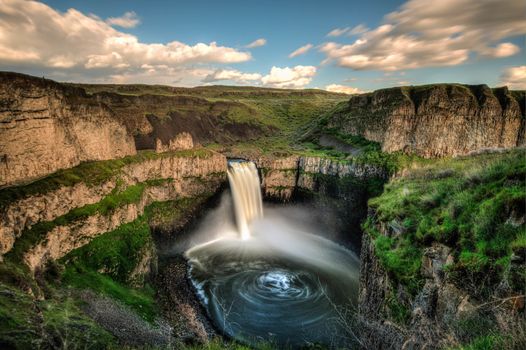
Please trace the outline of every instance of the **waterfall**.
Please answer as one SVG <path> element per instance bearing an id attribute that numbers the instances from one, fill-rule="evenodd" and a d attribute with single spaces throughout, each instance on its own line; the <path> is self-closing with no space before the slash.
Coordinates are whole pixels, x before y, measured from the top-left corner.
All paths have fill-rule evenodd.
<path id="1" fill-rule="evenodd" d="M 263 212 L 262 199 L 258 173 L 255 164 L 251 162 L 229 162 L 228 174 L 228 178 L 233 199 L 236 222 L 242 239 L 246 239 L 250 238 L 249 224 L 253 219 L 263 217 Z"/>

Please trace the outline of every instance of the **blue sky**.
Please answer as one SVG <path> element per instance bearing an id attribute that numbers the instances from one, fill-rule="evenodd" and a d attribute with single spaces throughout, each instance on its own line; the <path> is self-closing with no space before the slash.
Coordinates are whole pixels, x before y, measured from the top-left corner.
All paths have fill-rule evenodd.
<path id="1" fill-rule="evenodd" d="M 4 40 L 0 35 L 0 69 L 42 75 L 63 81 L 116 82 L 130 83 L 139 82 L 190 86 L 208 84 L 252 85 L 301 88 L 316 87 L 351 92 L 367 91 L 390 86 L 441 82 L 484 83 L 493 86 L 506 84 L 523 89 L 526 76 L 525 56 L 526 4 L 523 0 L 442 0 L 432 4 L 427 0 L 391 1 L 114 1 L 55 1 L 50 0 L 32 4 L 18 0 L 0 0 L 0 30 L 4 29 Z M 309 43 L 312 47 L 305 53 L 289 58 L 293 51 Z M 264 39 L 265 45 L 254 47 L 246 46 L 258 39 Z M 327 36 L 333 29 L 341 29 L 342 35 Z M 180 42 L 176 47 L 169 46 L 172 41 Z"/>

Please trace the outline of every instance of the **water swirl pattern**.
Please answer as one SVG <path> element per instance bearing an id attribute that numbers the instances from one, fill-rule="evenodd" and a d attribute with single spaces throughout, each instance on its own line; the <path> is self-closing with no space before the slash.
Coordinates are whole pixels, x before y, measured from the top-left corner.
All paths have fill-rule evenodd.
<path id="1" fill-rule="evenodd" d="M 235 182 L 231 181 L 231 185 L 243 184 L 234 190 L 234 211 L 236 219 L 242 214 L 242 226 L 219 218 L 230 217 L 225 210 L 214 213 L 214 221 L 207 224 L 207 235 L 216 238 L 194 246 L 185 252 L 190 265 L 189 276 L 209 316 L 219 330 L 231 337 L 252 345 L 267 341 L 280 348 L 298 348 L 313 344 L 322 344 L 332 347 L 349 347 L 347 332 L 342 325 L 341 312 L 355 306 L 358 293 L 359 265 L 357 257 L 350 251 L 335 243 L 311 232 L 290 218 L 285 210 L 265 210 L 265 217 L 245 215 L 246 210 L 237 206 L 248 201 L 243 196 L 249 191 L 248 195 L 254 197 L 253 187 L 245 185 L 254 183 L 253 179 L 239 179 Z M 251 166 L 235 167 L 236 175 L 257 176 Z M 241 228 L 247 232 L 240 232 Z"/>
<path id="2" fill-rule="evenodd" d="M 349 308 L 355 305 L 358 285 L 358 261 L 355 255 L 337 244 L 323 238 L 307 234 L 298 237 L 298 247 L 304 253 L 294 254 L 293 247 L 281 247 L 256 234 L 249 241 L 232 238 L 221 239 L 193 248 L 187 252 L 191 267 L 189 276 L 197 290 L 203 304 L 217 327 L 227 335 L 250 344 L 256 344 L 262 341 L 270 341 L 281 346 L 300 347 L 311 343 L 338 344 L 337 336 L 343 332 L 336 308 Z"/>

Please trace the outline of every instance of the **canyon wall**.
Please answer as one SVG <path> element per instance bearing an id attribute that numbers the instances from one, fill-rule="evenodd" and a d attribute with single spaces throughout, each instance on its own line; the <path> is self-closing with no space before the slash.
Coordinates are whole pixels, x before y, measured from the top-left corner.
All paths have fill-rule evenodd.
<path id="1" fill-rule="evenodd" d="M 320 191 L 320 183 L 317 179 L 321 176 L 331 176 L 337 178 L 351 177 L 365 181 L 372 178 L 387 178 L 387 173 L 385 169 L 369 164 L 359 164 L 351 162 L 343 162 L 322 157 L 312 156 L 291 156 L 283 158 L 275 158 L 261 157 L 253 160 L 260 169 L 263 193 L 267 198 L 282 201 L 289 201 L 297 190 Z"/>
<path id="2" fill-rule="evenodd" d="M 510 148 L 524 144 L 524 105 L 524 99 L 519 98 L 524 92 L 510 92 L 506 87 L 491 89 L 485 85 L 472 86 L 453 84 L 432 85 L 384 89 L 351 97 L 347 104 L 336 110 L 327 120 L 327 127 L 336 129 L 345 134 L 361 135 L 367 139 L 381 143 L 383 151 L 390 152 L 402 151 L 406 153 L 415 153 L 426 158 L 462 155 L 482 149 L 491 148 Z"/>
<path id="3" fill-rule="evenodd" d="M 0 78 L 0 187 L 19 183 L 41 177 L 60 169 L 73 167 L 84 161 L 111 159 L 136 154 L 134 140 L 123 125 L 115 119 L 113 113 L 107 107 L 88 98 L 82 89 L 68 88 L 52 81 L 24 76 L 19 74 L 1 73 Z"/>
<path id="4" fill-rule="evenodd" d="M 67 253 L 68 249 L 78 247 L 94 236 L 111 230 L 127 222 L 132 221 L 142 214 L 145 206 L 155 201 L 172 200 L 181 197 L 189 197 L 215 191 L 226 178 L 226 158 L 221 154 L 210 152 L 194 154 L 182 151 L 161 154 L 144 159 L 131 160 L 114 174 L 97 183 L 87 183 L 83 181 L 68 185 L 55 186 L 56 188 L 40 193 L 28 190 L 29 195 L 23 195 L 10 201 L 4 200 L 0 212 L 0 256 L 9 252 L 19 238 L 31 230 L 34 225 L 45 222 L 52 223 L 76 209 L 99 203 L 109 196 L 116 195 L 135 185 L 140 185 L 145 188 L 139 199 L 110 211 L 109 215 L 93 215 L 69 222 L 65 220 L 61 221 L 42 238 L 42 244 L 34 246 L 25 258 L 31 267 L 36 267 L 47 257 L 55 259 Z M 38 182 L 27 187 L 38 186 Z"/>
<path id="5" fill-rule="evenodd" d="M 455 259 L 451 248 L 437 242 L 424 250 L 420 272 L 423 277 L 423 286 L 416 296 L 411 296 L 401 284 L 396 283 L 385 270 L 375 252 L 375 246 L 368 234 L 363 234 L 360 262 L 360 287 L 358 309 L 361 339 L 367 348 L 384 349 L 442 349 L 450 346 L 455 339 L 463 336 L 461 328 L 463 324 L 468 327 L 486 322 L 481 329 L 465 330 L 465 332 L 488 331 L 483 327 L 489 327 L 493 321 L 503 333 L 515 334 L 519 331 L 523 313 L 516 311 L 524 306 L 522 298 L 508 292 L 509 286 L 503 283 L 496 288 L 492 297 L 487 300 L 481 300 L 459 286 L 450 275 L 447 268 Z M 404 324 L 393 320 L 393 315 L 400 311 L 400 307 L 405 309 L 407 318 Z M 383 235 L 390 235 L 383 228 L 377 227 Z"/>
<path id="6" fill-rule="evenodd" d="M 187 149 L 203 143 L 218 142 L 226 143 L 252 139 L 273 129 L 248 119 L 257 112 L 247 105 L 233 101 L 210 101 L 206 98 L 194 96 L 170 96 L 145 94 L 127 95 L 105 92 L 87 94 L 84 88 L 16 73 L 0 72 L 0 188 L 27 183 L 60 170 L 73 167 L 83 162 L 113 159 L 136 154 L 138 150 L 151 149 L 160 152 L 179 149 Z"/>

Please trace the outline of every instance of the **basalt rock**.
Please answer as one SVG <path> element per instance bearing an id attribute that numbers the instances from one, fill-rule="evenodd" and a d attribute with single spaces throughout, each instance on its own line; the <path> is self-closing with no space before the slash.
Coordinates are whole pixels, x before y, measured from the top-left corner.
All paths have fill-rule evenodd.
<path id="1" fill-rule="evenodd" d="M 415 153 L 426 158 L 462 155 L 477 150 L 491 148 L 510 148 L 524 144 L 524 105 L 524 98 L 519 98 L 524 92 L 510 92 L 506 87 L 491 89 L 485 85 L 436 84 L 432 85 L 384 89 L 351 97 L 346 107 L 333 114 L 328 120 L 328 127 L 335 128 L 347 134 L 360 135 L 369 140 L 381 143 L 383 150 L 387 152 L 402 151 L 408 153 Z"/>
<path id="2" fill-rule="evenodd" d="M 267 198 L 283 201 L 287 201 L 291 199 L 295 191 L 299 189 L 314 191 L 319 191 L 319 185 L 318 176 L 331 176 L 338 178 L 351 177 L 364 180 L 377 177 L 386 178 L 387 174 L 386 170 L 380 167 L 368 164 L 345 163 L 321 157 L 303 156 L 288 156 L 290 157 L 275 158 L 260 157 L 254 160 L 261 172 L 262 187 L 264 194 Z"/>
<path id="3" fill-rule="evenodd" d="M 481 322 L 481 320 L 494 320 L 503 334 L 517 329 L 517 320 L 523 317 L 517 311 L 514 302 L 521 298 L 507 298 L 496 291 L 492 302 L 484 302 L 471 295 L 448 276 L 446 266 L 455 262 L 450 247 L 437 243 L 425 249 L 423 253 L 420 274 L 423 278 L 423 286 L 416 295 L 410 296 L 405 291 L 404 286 L 396 283 L 383 267 L 375 252 L 374 242 L 368 234 L 363 233 L 360 263 L 360 283 L 358 316 L 360 323 L 361 338 L 367 348 L 384 349 L 439 349 L 462 343 L 462 328 L 458 326 L 466 322 Z M 408 319 L 402 324 L 392 319 L 392 300 L 409 311 Z M 379 234 L 388 235 L 387 229 L 377 226 Z M 496 304 L 494 300 L 504 300 Z M 513 301 L 506 304 L 507 299 Z"/>
<path id="4" fill-rule="evenodd" d="M 136 153 L 133 137 L 126 130 L 125 126 L 115 119 L 113 112 L 106 106 L 88 97 L 82 89 L 67 87 L 52 81 L 11 73 L 1 73 L 0 78 L 0 187 L 16 184 L 41 177 L 61 169 L 73 167 L 84 161 L 101 160 L 117 158 Z"/>
<path id="5" fill-rule="evenodd" d="M 154 187 L 150 188 L 148 201 L 165 196 L 169 199 L 173 199 L 178 196 L 192 196 L 200 193 L 188 184 L 187 179 L 201 178 L 203 184 L 200 188 L 202 192 L 213 190 L 217 184 L 213 181 L 207 187 L 204 182 L 211 175 L 217 174 L 222 175 L 224 181 L 226 170 L 226 159 L 223 155 L 215 153 L 206 158 L 202 158 L 168 153 L 161 157 L 133 163 L 124 166 L 118 174 L 99 184 L 89 186 L 83 182 L 70 186 L 62 186 L 55 190 L 21 198 L 0 209 L 0 256 L 10 251 L 17 238 L 25 231 L 40 221 L 51 221 L 67 213 L 73 209 L 98 202 L 116 188 L 117 183 L 123 188 L 150 180 L 165 179 L 172 179 L 167 189 L 160 188 L 161 193 L 157 193 Z M 98 229 L 88 228 L 90 232 L 101 232 L 103 224 L 110 230 L 121 224 L 137 217 L 141 211 L 134 207 L 120 209 L 121 221 L 117 219 L 99 218 L 103 220 L 111 220 L 106 224 L 97 223 Z M 96 220 L 93 216 L 90 220 Z"/>
<path id="6" fill-rule="evenodd" d="M 130 204 L 117 208 L 107 215 L 96 214 L 80 220 L 58 226 L 49 231 L 43 239 L 24 254 L 24 260 L 31 270 L 34 271 L 44 266 L 48 260 L 57 260 L 71 251 L 84 245 L 100 234 L 114 230 L 121 225 L 135 220 L 144 213 L 145 207 L 154 202 L 173 200 L 182 197 L 190 197 L 200 194 L 218 187 L 223 178 L 208 177 L 204 176 L 199 180 L 188 177 L 179 181 L 176 185 L 169 183 L 150 187 L 145 190 L 139 202 Z M 141 275 L 141 271 L 136 271 L 137 275 Z M 148 266 L 147 260 L 144 266 Z M 138 266 L 139 270 L 143 267 Z"/>

